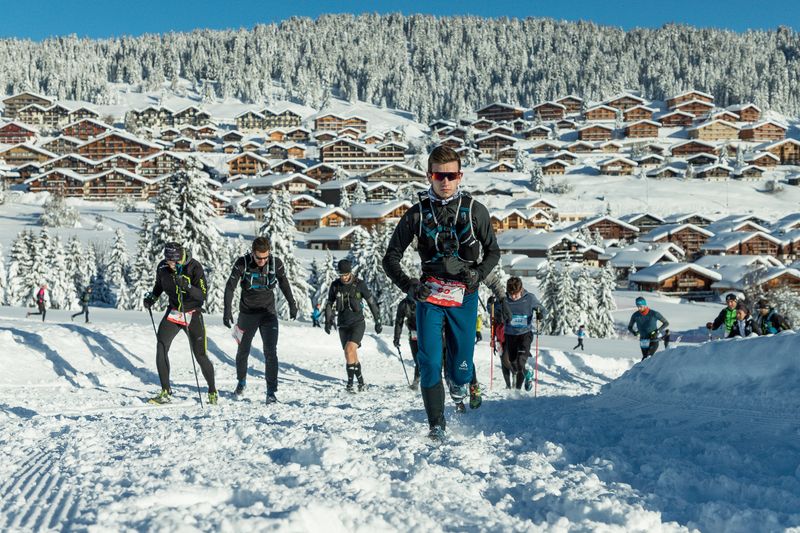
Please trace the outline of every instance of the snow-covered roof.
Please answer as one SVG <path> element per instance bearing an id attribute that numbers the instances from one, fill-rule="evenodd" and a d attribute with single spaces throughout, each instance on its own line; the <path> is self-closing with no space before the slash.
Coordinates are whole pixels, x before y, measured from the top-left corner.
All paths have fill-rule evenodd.
<path id="1" fill-rule="evenodd" d="M 404 206 L 409 209 L 413 204 L 405 200 L 396 200 L 387 202 L 371 202 L 354 204 L 350 206 L 349 210 L 353 219 L 381 218 L 386 216 L 391 212 L 399 208 Z"/>
<path id="2" fill-rule="evenodd" d="M 575 224 L 564 229 L 564 231 L 569 232 L 577 231 L 603 221 L 608 221 L 614 224 L 616 224 L 635 232 L 639 232 L 639 228 L 629 223 L 609 215 L 604 215 L 580 221 Z"/>
<path id="3" fill-rule="evenodd" d="M 664 219 L 665 222 L 670 224 L 675 223 L 681 223 L 688 219 L 697 217 L 702 219 L 710 223 L 716 220 L 706 215 L 695 212 L 690 213 L 676 213 L 668 215 Z"/>
<path id="4" fill-rule="evenodd" d="M 713 237 L 714 233 L 710 231 L 693 224 L 683 223 L 678 223 L 676 224 L 667 224 L 654 228 L 647 233 L 639 237 L 639 240 L 643 242 L 654 242 L 660 239 L 671 235 L 683 230 L 690 230 L 699 233 L 708 237 Z"/>
<path id="5" fill-rule="evenodd" d="M 342 179 L 331 180 L 320 184 L 316 189 L 320 191 L 325 190 L 339 190 L 360 183 L 359 179 L 351 178 L 346 178 Z"/>
<path id="6" fill-rule="evenodd" d="M 344 239 L 354 232 L 360 230 L 361 226 L 342 226 L 338 227 L 321 227 L 313 230 L 306 234 L 306 241 L 338 241 Z"/>
<path id="7" fill-rule="evenodd" d="M 716 270 L 722 267 L 738 267 L 755 265 L 758 266 L 781 266 L 780 261 L 772 256 L 750 255 L 743 255 L 733 254 L 731 255 L 705 255 L 698 258 L 694 263 L 707 268 Z"/>
<path id="8" fill-rule="evenodd" d="M 672 100 L 685 96 L 692 94 L 695 94 L 703 96 L 713 100 L 714 96 L 708 93 L 693 89 L 691 89 L 675 95 L 668 98 Z"/>
<path id="9" fill-rule="evenodd" d="M 644 124 L 646 124 L 654 126 L 660 129 L 661 125 L 659 122 L 647 119 L 643 119 L 635 122 L 633 122 L 627 125 L 626 128 L 631 128 L 637 125 Z"/>
<path id="10" fill-rule="evenodd" d="M 690 270 L 700 275 L 718 282 L 723 277 L 717 272 L 692 263 L 658 263 L 628 275 L 628 280 L 640 283 L 659 283 L 669 278 Z"/>
<path id="11" fill-rule="evenodd" d="M 557 205 L 553 202 L 540 197 L 538 198 L 523 198 L 514 200 L 508 203 L 506 206 L 507 209 L 531 209 L 535 204 L 540 203 L 544 203 L 552 209 L 557 209 Z"/>
<path id="12" fill-rule="evenodd" d="M 363 184 L 362 186 L 365 192 L 370 192 L 376 189 L 383 188 L 389 189 L 391 191 L 395 192 L 398 190 L 399 186 L 396 184 L 389 183 L 384 181 L 378 181 L 380 182 L 375 182 Z"/>
<path id="13" fill-rule="evenodd" d="M 768 267 L 755 270 L 743 268 L 731 268 L 723 274 L 723 278 L 711 286 L 715 289 L 732 289 L 744 291 L 750 287 L 764 284 L 775 278 L 787 275 L 800 281 L 800 270 L 793 268 L 788 268 L 782 265 L 775 267 Z"/>
<path id="14" fill-rule="evenodd" d="M 737 219 L 724 219 L 717 220 L 717 221 L 707 226 L 708 230 L 715 234 L 718 234 L 724 232 L 736 232 L 746 225 L 752 226 L 755 230 L 764 232 L 765 233 L 770 233 L 769 229 L 748 218 L 736 220 Z"/>
<path id="15" fill-rule="evenodd" d="M 482 111 L 489 109 L 490 107 L 497 106 L 503 107 L 508 109 L 521 111 L 525 111 L 525 108 L 519 106 L 506 103 L 500 102 L 495 101 L 480 108 L 475 113 L 479 113 Z"/>
<path id="16" fill-rule="evenodd" d="M 726 232 L 717 234 L 701 246 L 701 249 L 708 251 L 723 251 L 746 242 L 758 236 L 766 239 L 778 245 L 782 244 L 782 240 L 765 232 L 758 231 L 754 232 Z"/>
<path id="17" fill-rule="evenodd" d="M 36 134 L 39 130 L 34 126 L 17 121 L 13 120 L 8 122 L 0 124 L 0 129 L 2 129 L 13 125 L 33 133 Z"/>
<path id="18" fill-rule="evenodd" d="M 619 219 L 634 225 L 637 221 L 642 219 L 648 217 L 652 218 L 662 224 L 665 222 L 663 218 L 653 213 L 646 212 L 644 213 L 633 213 L 620 216 Z"/>
<path id="19" fill-rule="evenodd" d="M 706 128 L 715 124 L 721 124 L 737 130 L 740 130 L 739 126 L 733 123 L 720 119 L 715 119 L 687 128 L 687 132 L 696 131 Z"/>
<path id="20" fill-rule="evenodd" d="M 654 247 L 651 249 L 642 249 L 630 248 L 622 250 L 615 254 L 608 262 L 616 268 L 628 268 L 633 267 L 640 269 L 648 267 L 660 262 L 669 262 L 678 263 L 679 259 L 665 247 Z"/>
<path id="21" fill-rule="evenodd" d="M 365 173 L 364 176 L 367 177 L 373 175 L 390 168 L 398 168 L 403 170 L 415 176 L 422 178 L 426 177 L 426 172 L 400 163 L 392 163 L 376 168 Z"/>
<path id="22" fill-rule="evenodd" d="M 593 123 L 584 126 L 578 129 L 578 133 L 590 129 L 594 129 L 598 128 L 613 132 L 615 127 L 600 123 Z"/>
<path id="23" fill-rule="evenodd" d="M 796 212 L 787 215 L 774 222 L 771 228 L 773 232 L 778 233 L 783 233 L 796 228 L 800 228 L 800 212 Z"/>
<path id="24" fill-rule="evenodd" d="M 350 219 L 350 213 L 339 207 L 326 206 L 322 207 L 315 207 L 302 210 L 294 214 L 292 218 L 296 222 L 314 220 L 319 220 L 333 214 L 337 214 L 347 219 Z"/>
<path id="25" fill-rule="evenodd" d="M 498 235 L 497 239 L 501 250 L 513 250 L 517 251 L 528 250 L 548 251 L 556 246 L 560 243 L 565 240 L 585 246 L 587 244 L 565 232 L 546 232 L 539 230 L 509 230 Z"/>
<path id="26" fill-rule="evenodd" d="M 726 109 L 730 111 L 738 112 L 748 108 L 753 108 L 759 111 L 761 111 L 760 107 L 753 103 L 738 103 L 740 104 L 729 105 Z"/>
<path id="27" fill-rule="evenodd" d="M 541 103 L 534 106 L 533 105 L 532 111 L 534 111 L 538 109 L 539 108 L 546 106 L 552 106 L 557 107 L 563 110 L 566 110 L 566 106 L 557 102 L 558 101 L 546 101 Z"/>
<path id="28" fill-rule="evenodd" d="M 622 163 L 627 164 L 634 167 L 639 166 L 637 162 L 623 156 L 613 156 L 598 162 L 598 166 L 603 167 L 615 163 Z"/>

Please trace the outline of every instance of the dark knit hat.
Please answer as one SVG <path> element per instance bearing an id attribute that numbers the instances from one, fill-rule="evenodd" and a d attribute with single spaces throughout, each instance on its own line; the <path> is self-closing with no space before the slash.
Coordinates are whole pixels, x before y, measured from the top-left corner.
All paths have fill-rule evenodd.
<path id="1" fill-rule="evenodd" d="M 337 266 L 337 270 L 340 275 L 348 274 L 352 272 L 352 265 L 350 261 L 346 259 L 343 259 L 338 262 Z"/>

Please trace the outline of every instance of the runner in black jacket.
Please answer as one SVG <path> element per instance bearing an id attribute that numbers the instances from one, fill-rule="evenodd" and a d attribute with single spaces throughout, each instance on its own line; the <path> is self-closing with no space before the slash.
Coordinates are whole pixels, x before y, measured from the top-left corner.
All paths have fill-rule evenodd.
<path id="1" fill-rule="evenodd" d="M 364 390 L 366 386 L 362 374 L 362 368 L 358 357 L 357 350 L 360 346 L 366 328 L 366 324 L 363 312 L 363 302 L 367 303 L 375 320 L 375 330 L 379 335 L 382 330 L 378 308 L 366 284 L 352 273 L 352 265 L 348 259 L 341 259 L 336 267 L 341 277 L 331 284 L 325 309 L 325 332 L 330 335 L 334 311 L 337 319 L 340 340 L 345 353 L 346 363 L 346 370 L 348 379 L 346 388 L 347 392 L 354 392 L 353 379 L 357 379 L 359 392 Z"/>
<path id="2" fill-rule="evenodd" d="M 277 347 L 279 326 L 275 303 L 274 288 L 279 287 L 289 306 L 289 315 L 293 321 L 297 315 L 297 308 L 282 261 L 271 253 L 271 245 L 267 237 L 258 237 L 253 241 L 251 252 L 237 259 L 233 266 L 225 287 L 223 322 L 225 326 L 230 328 L 234 323 L 232 309 L 232 302 L 237 283 L 241 288 L 238 318 L 234 335 L 239 343 L 236 356 L 237 378 L 238 382 L 234 393 L 237 397 L 242 395 L 246 386 L 247 364 L 253 337 L 258 330 L 262 339 L 267 382 L 266 399 L 268 404 L 277 401 L 275 394 L 278 386 L 278 368 Z"/>
<path id="3" fill-rule="evenodd" d="M 430 429 L 430 437 L 438 440 L 444 437 L 444 388 L 441 381 L 442 328 L 445 324 L 450 396 L 458 403 L 468 394 L 467 387 L 474 374 L 473 359 L 479 285 L 499 262 L 500 252 L 486 207 L 458 188 L 462 178 L 460 157 L 453 149 L 439 145 L 429 155 L 427 175 L 431 188 L 420 196 L 420 201 L 408 210 L 395 228 L 383 260 L 384 271 L 399 288 L 417 300 L 418 354 L 421 376 L 421 389 Z M 416 236 L 422 269 L 422 279 L 412 279 L 402 270 L 401 261 L 404 253 Z M 479 390 L 475 385 L 469 389 L 471 405 L 480 405 Z"/>
<path id="4" fill-rule="evenodd" d="M 172 242 L 165 245 L 164 254 L 165 259 L 160 262 L 156 270 L 156 278 L 154 288 L 144 299 L 144 305 L 149 310 L 162 293 L 166 293 L 169 303 L 168 308 L 158 327 L 156 361 L 162 390 L 157 399 L 161 403 L 168 402 L 172 393 L 169 381 L 170 366 L 168 356 L 169 349 L 174 338 L 181 329 L 187 332 L 194 356 L 198 363 L 208 386 L 208 402 L 216 405 L 218 396 L 215 385 L 213 366 L 206 353 L 206 332 L 201 307 L 205 301 L 207 290 L 205 277 L 202 265 L 196 260 L 190 257 L 180 244 Z"/>

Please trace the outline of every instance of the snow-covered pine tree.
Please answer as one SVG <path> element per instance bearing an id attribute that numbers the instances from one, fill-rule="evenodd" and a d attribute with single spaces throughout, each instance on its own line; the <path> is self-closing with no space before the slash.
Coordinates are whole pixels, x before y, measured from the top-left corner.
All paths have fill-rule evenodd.
<path id="1" fill-rule="evenodd" d="M 377 238 L 374 230 L 368 231 L 362 228 L 353 233 L 353 242 L 348 257 L 351 262 L 353 267 L 353 271 L 358 278 L 364 281 L 368 288 L 373 292 L 373 296 L 377 297 L 375 290 L 376 282 L 379 278 L 379 273 L 382 273 L 382 266 L 380 262 L 381 257 L 378 257 L 378 250 L 380 245 L 376 240 Z M 371 312 L 368 307 L 364 307 L 364 315 L 371 318 Z"/>
<path id="2" fill-rule="evenodd" d="M 557 294 L 559 281 L 558 267 L 552 257 L 548 253 L 547 263 L 545 269 L 544 278 L 541 284 L 541 302 L 547 313 L 542 326 L 542 332 L 550 334 L 554 331 L 558 300 Z"/>
<path id="3" fill-rule="evenodd" d="M 146 215 L 142 220 L 141 228 L 138 234 L 137 252 L 130 270 L 130 288 L 127 294 L 127 299 L 124 303 L 124 308 L 140 311 L 144 309 L 143 304 L 144 296 L 152 290 L 155 280 L 155 270 L 157 263 L 152 255 L 153 247 L 153 235 L 150 219 Z"/>
<path id="4" fill-rule="evenodd" d="M 79 213 L 75 208 L 66 204 L 65 198 L 63 192 L 59 191 L 50 194 L 43 206 L 43 211 L 39 219 L 40 224 L 46 227 L 74 227 L 79 219 Z"/>
<path id="5" fill-rule="evenodd" d="M 42 283 L 47 283 L 49 278 L 48 265 L 48 259 L 51 249 L 51 237 L 46 229 L 42 229 L 39 233 L 38 237 L 33 237 L 30 243 L 30 252 L 32 259 L 29 282 L 29 292 L 33 287 L 37 287 Z"/>
<path id="6" fill-rule="evenodd" d="M 596 304 L 587 326 L 588 331 L 591 336 L 599 338 L 606 338 L 615 336 L 615 327 L 614 323 L 613 312 L 616 308 L 616 304 L 614 298 L 614 291 L 616 287 L 616 272 L 610 264 L 606 264 L 601 270 L 598 278 L 595 283 L 596 297 Z"/>
<path id="7" fill-rule="evenodd" d="M 351 196 L 349 192 L 345 186 L 340 189 L 340 194 L 339 207 L 345 210 L 349 210 L 353 202 L 352 201 Z"/>
<path id="8" fill-rule="evenodd" d="M 83 286 L 87 286 L 92 283 L 97 273 L 98 259 L 99 254 L 97 248 L 96 242 L 91 242 L 87 244 L 85 251 L 85 259 L 81 266 L 82 270 L 81 274 L 84 281 Z M 94 302 L 96 295 L 93 294 L 92 302 Z"/>
<path id="9" fill-rule="evenodd" d="M 577 326 L 583 325 L 588 328 L 590 319 L 594 315 L 594 310 L 598 303 L 596 298 L 595 283 L 588 269 L 584 264 L 580 269 L 578 278 L 575 284 L 575 298 L 574 311 L 577 315 Z"/>
<path id="10" fill-rule="evenodd" d="M 122 230 L 116 229 L 105 267 L 106 273 L 106 280 L 112 292 L 112 305 L 117 308 L 124 308 L 123 304 L 128 287 L 129 260 L 127 251 L 127 247 Z"/>
<path id="11" fill-rule="evenodd" d="M 96 252 L 94 264 L 94 273 L 91 278 L 92 294 L 92 303 L 96 305 L 109 306 L 113 306 L 115 298 L 108 280 L 108 276 L 107 272 L 108 264 L 105 253 Z M 91 243 L 90 249 L 95 248 L 94 243 Z"/>
<path id="12" fill-rule="evenodd" d="M 359 181 L 354 189 L 352 196 L 352 204 L 366 203 L 367 201 L 366 194 L 363 186 Z"/>
<path id="13" fill-rule="evenodd" d="M 387 276 L 382 266 L 382 259 L 388 248 L 388 244 L 395 228 L 387 223 L 374 228 L 373 237 L 374 252 L 371 267 L 374 273 L 369 287 L 380 310 L 382 324 L 392 324 L 395 314 L 397 304 L 406 296 Z M 402 259 L 411 255 L 412 250 L 407 250 Z M 410 275 L 415 275 L 413 268 L 407 271 Z M 405 266 L 402 260 L 400 265 Z"/>
<path id="14" fill-rule="evenodd" d="M 312 304 L 319 304 L 321 308 L 324 307 L 327 301 L 328 293 L 331 284 L 338 276 L 334 261 L 332 254 L 328 251 L 323 262 L 319 267 L 316 285 L 312 285 L 313 294 L 312 299 Z"/>
<path id="15" fill-rule="evenodd" d="M 537 192 L 542 192 L 544 188 L 544 176 L 543 171 L 541 165 L 537 162 L 533 162 L 530 168 L 530 183 L 532 191 Z"/>
<path id="16" fill-rule="evenodd" d="M 83 279 L 83 273 L 84 271 L 83 264 L 85 260 L 83 248 L 78 238 L 73 235 L 68 239 L 65 261 L 65 268 L 72 281 L 75 292 L 81 294 L 88 281 Z"/>
<path id="17" fill-rule="evenodd" d="M 50 248 L 47 260 L 48 277 L 47 281 L 50 292 L 50 305 L 56 309 L 73 309 L 77 307 L 78 300 L 71 274 L 66 266 L 66 251 L 60 238 L 56 235 L 50 241 Z"/>
<path id="18" fill-rule="evenodd" d="M 298 309 L 298 317 L 308 316 L 311 311 L 310 288 L 307 282 L 308 275 L 305 269 L 295 256 L 294 234 L 295 230 L 289 192 L 284 190 L 278 191 L 273 189 L 268 196 L 268 208 L 265 212 L 265 217 L 258 233 L 270 239 L 271 245 L 271 253 L 282 260 Z M 283 318 L 289 318 L 288 305 L 280 290 L 275 290 L 276 304 L 279 315 Z"/>
<path id="19" fill-rule="evenodd" d="M 7 280 L 6 260 L 2 249 L 2 245 L 0 245 L 0 305 L 7 305 L 8 303 L 6 298 Z"/>
<path id="20" fill-rule="evenodd" d="M 552 334 L 557 335 L 568 335 L 573 333 L 577 329 L 578 323 L 578 319 L 575 307 L 575 286 L 569 263 L 565 262 L 562 266 L 561 270 L 558 276 L 558 286 L 556 290 L 554 301 L 554 315 L 552 321 Z"/>
<path id="21" fill-rule="evenodd" d="M 7 270 L 7 277 L 8 281 L 7 292 L 7 300 L 9 305 L 16 306 L 21 306 L 28 305 L 30 296 L 31 287 L 34 282 L 30 279 L 31 268 L 33 259 L 30 249 L 30 242 L 33 238 L 32 232 L 26 231 L 21 231 L 17 236 L 13 242 L 10 252 Z"/>

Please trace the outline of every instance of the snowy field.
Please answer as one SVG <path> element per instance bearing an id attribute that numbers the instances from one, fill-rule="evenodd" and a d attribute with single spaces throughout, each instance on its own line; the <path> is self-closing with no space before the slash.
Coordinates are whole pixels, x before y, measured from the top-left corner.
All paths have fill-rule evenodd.
<path id="1" fill-rule="evenodd" d="M 499 366 L 482 408 L 457 417 L 448 407 L 449 441 L 438 447 L 428 442 L 420 395 L 407 388 L 389 335 L 366 335 L 361 355 L 369 391 L 351 396 L 343 392 L 344 360 L 337 341 L 305 323 L 281 323 L 279 404 L 264 406 L 263 353 L 253 350 L 247 399 L 237 402 L 229 395 L 235 384 L 234 341 L 217 316 L 208 318 L 208 346 L 222 393 L 218 407 L 201 409 L 197 401 L 188 345 L 178 336 L 170 353 L 177 401 L 166 407 L 147 406 L 143 399 L 157 390 L 152 326 L 144 313 L 93 310 L 92 324 L 70 323 L 65 311 L 51 311 L 48 323 L 25 319 L 22 308 L 0 308 L 0 454 L 0 530 L 308 531 L 778 531 L 800 527 L 800 366 L 797 334 L 786 333 L 773 337 L 678 346 L 637 365 L 637 343 L 629 338 L 587 341 L 588 354 L 569 352 L 574 339 L 542 337 L 539 396 L 502 390 Z M 488 385 L 489 349 L 484 341 L 476 352 L 479 380 Z M 691 309 L 687 330 L 715 307 Z M 623 320 L 628 295 L 621 294 L 618 320 Z M 653 307 L 667 308 L 666 298 Z"/>

